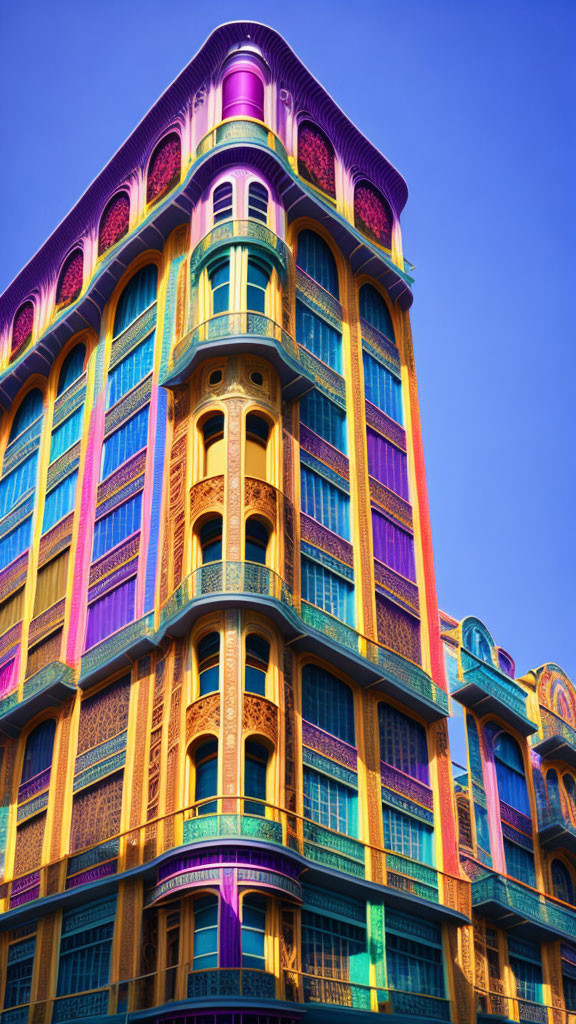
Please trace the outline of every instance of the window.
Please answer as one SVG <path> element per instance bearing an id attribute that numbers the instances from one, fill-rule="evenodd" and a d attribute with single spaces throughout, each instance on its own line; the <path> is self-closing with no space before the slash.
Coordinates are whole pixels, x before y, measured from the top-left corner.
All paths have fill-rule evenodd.
<path id="1" fill-rule="evenodd" d="M 212 894 L 195 900 L 193 905 L 194 923 L 193 962 L 193 969 L 197 970 L 218 967 L 218 898 Z"/>
<path id="2" fill-rule="evenodd" d="M 515 977 L 517 997 L 531 1002 L 542 1003 L 542 972 L 540 948 L 537 944 L 508 936 L 508 946 L 510 966 Z M 523 1007 L 521 1007 L 521 1020 Z"/>
<path id="3" fill-rule="evenodd" d="M 83 281 L 83 255 L 82 250 L 77 249 L 68 257 L 63 266 L 59 277 L 56 294 L 56 302 L 57 306 L 68 305 L 77 299 L 81 292 Z"/>
<path id="4" fill-rule="evenodd" d="M 576 896 L 573 881 L 569 870 L 559 859 L 553 859 L 551 867 L 551 875 L 554 895 L 559 899 L 574 906 L 576 903 Z"/>
<path id="5" fill-rule="evenodd" d="M 90 648 L 121 628 L 125 625 L 133 621 L 135 613 L 136 585 L 136 578 L 132 577 L 89 606 L 88 611 L 86 639 L 86 649 Z"/>
<path id="6" fill-rule="evenodd" d="M 76 410 L 52 431 L 50 451 L 50 462 L 52 463 L 77 442 L 81 438 L 84 413 L 83 406 Z"/>
<path id="7" fill-rule="evenodd" d="M 482 629 L 477 626 L 471 626 L 466 630 L 464 641 L 466 647 L 479 659 L 489 664 L 492 664 L 491 650 L 491 646 Z"/>
<path id="8" fill-rule="evenodd" d="M 213 194 L 213 218 L 214 224 L 229 219 L 233 216 L 233 187 L 231 182 L 224 182 L 215 188 Z"/>
<path id="9" fill-rule="evenodd" d="M 226 452 L 224 437 L 224 414 L 219 412 L 209 416 L 203 423 L 202 430 L 204 445 L 204 476 L 221 475 L 225 470 Z"/>
<path id="10" fill-rule="evenodd" d="M 297 241 L 297 266 L 311 277 L 335 298 L 339 298 L 338 275 L 336 262 L 331 250 L 325 241 L 314 231 L 306 229 L 299 233 Z"/>
<path id="11" fill-rule="evenodd" d="M 392 212 L 387 202 L 377 189 L 366 182 L 361 182 L 355 187 L 354 204 L 354 214 L 355 226 L 371 239 L 389 249 L 391 248 L 393 219 Z"/>
<path id="12" fill-rule="evenodd" d="M 414 548 L 414 542 L 411 535 L 391 522 L 387 517 L 373 509 L 371 513 L 373 534 L 374 557 L 389 566 L 403 576 L 413 581 L 416 579 Z"/>
<path id="13" fill-rule="evenodd" d="M 180 180 L 181 156 L 181 148 L 180 139 L 177 133 L 171 133 L 160 142 L 153 153 L 148 167 L 147 184 L 147 203 L 153 202 L 160 198 Z"/>
<path id="14" fill-rule="evenodd" d="M 351 745 L 355 745 L 354 704 L 352 690 L 344 682 L 321 667 L 314 665 L 305 665 L 302 670 L 302 714 L 304 719 Z"/>
<path id="15" fill-rule="evenodd" d="M 300 404 L 300 418 L 301 422 L 340 451 L 345 454 L 347 450 L 346 425 L 346 412 L 327 398 L 317 390 L 313 389 L 305 395 Z"/>
<path id="16" fill-rule="evenodd" d="M 25 302 L 18 310 L 13 322 L 10 357 L 14 358 L 18 353 L 22 349 L 29 343 L 32 337 L 34 321 L 34 307 L 32 302 Z"/>
<path id="17" fill-rule="evenodd" d="M 114 926 L 114 920 L 104 924 L 68 935 L 64 934 L 61 939 L 59 961 L 57 995 L 62 996 L 103 987 L 108 984 L 111 951 Z M 77 914 L 76 909 L 69 913 Z M 64 928 L 67 914 L 64 918 Z"/>
<path id="18" fill-rule="evenodd" d="M 241 934 L 242 964 L 243 968 L 265 969 L 266 904 L 265 898 L 251 894 L 244 897 L 242 901 L 242 919 Z"/>
<path id="19" fill-rule="evenodd" d="M 563 782 L 567 800 L 568 816 L 572 823 L 576 825 L 576 783 L 572 775 L 566 774 L 563 777 Z M 546 779 L 549 780 L 551 773 L 549 772 Z M 560 806 L 558 802 L 558 807 Z"/>
<path id="20" fill-rule="evenodd" d="M 509 839 L 505 837 L 503 841 L 506 864 L 506 870 L 508 875 L 532 887 L 536 887 L 536 877 L 533 853 Z"/>
<path id="21" fill-rule="evenodd" d="M 24 587 L 15 593 L 0 604 L 0 634 L 2 634 L 11 627 L 23 617 L 24 599 Z"/>
<path id="22" fill-rule="evenodd" d="M 0 485 L 0 519 L 6 515 L 15 508 L 26 495 L 33 490 L 36 480 L 38 461 L 38 453 L 33 454 L 23 461 L 11 472 L 2 478 Z"/>
<path id="23" fill-rule="evenodd" d="M 270 276 L 269 270 L 258 261 L 250 257 L 248 261 L 247 284 L 247 310 L 264 314 L 266 311 L 266 291 Z"/>
<path id="24" fill-rule="evenodd" d="M 106 407 L 108 409 L 149 374 L 153 370 L 154 350 L 154 340 L 155 336 L 154 331 L 122 359 L 109 373 L 107 384 Z"/>
<path id="25" fill-rule="evenodd" d="M 265 803 L 267 796 L 267 776 L 268 752 L 265 746 L 253 740 L 247 740 L 245 744 L 245 762 L 244 795 L 254 800 L 244 800 L 244 814 L 264 816 L 266 811 Z"/>
<path id="26" fill-rule="evenodd" d="M 86 356 L 86 348 L 84 344 L 79 343 L 72 349 L 63 362 L 59 375 L 57 391 L 57 397 L 64 393 L 83 373 Z"/>
<path id="27" fill-rule="evenodd" d="M 256 413 L 249 413 L 246 417 L 246 438 L 245 471 L 246 475 L 260 479 L 267 479 L 267 448 L 270 429 L 268 421 Z"/>
<path id="28" fill-rule="evenodd" d="M 426 730 L 421 724 L 390 705 L 382 703 L 378 707 L 378 713 L 381 760 L 423 783 L 429 786 L 429 766 Z"/>
<path id="29" fill-rule="evenodd" d="M 342 374 L 342 341 L 340 332 L 318 316 L 303 303 L 296 300 L 296 341 L 303 346 L 338 373 Z"/>
<path id="30" fill-rule="evenodd" d="M 410 815 L 402 813 L 384 804 L 382 811 L 383 823 L 384 848 L 396 852 L 425 864 L 433 864 L 433 828 L 425 823 Z"/>
<path id="31" fill-rule="evenodd" d="M 28 1003 L 30 999 L 36 942 L 36 937 L 32 936 L 10 944 L 8 950 L 6 973 L 6 980 L 4 996 L 4 1008 L 19 1006 Z M 6 1015 L 6 1019 L 11 1015 Z"/>
<path id="32" fill-rule="evenodd" d="M 148 439 L 148 425 L 149 409 L 147 405 L 140 410 L 130 419 L 104 441 L 102 457 L 101 481 L 107 477 L 132 456 L 146 447 Z"/>
<path id="33" fill-rule="evenodd" d="M 246 522 L 245 553 L 245 561 L 255 562 L 266 566 L 266 560 L 268 540 L 269 536 L 267 527 L 254 517 L 250 517 Z"/>
<path id="34" fill-rule="evenodd" d="M 51 560 L 38 571 L 36 579 L 36 586 L 33 613 L 33 617 L 37 616 L 60 600 L 66 595 L 69 560 L 69 548 Z"/>
<path id="35" fill-rule="evenodd" d="M 371 476 L 404 499 L 409 501 L 407 467 L 407 455 L 379 434 L 368 428 L 367 435 L 368 471 Z"/>
<path id="36" fill-rule="evenodd" d="M 230 264 L 229 257 L 218 262 L 211 267 L 209 271 L 209 278 L 212 295 L 212 314 L 216 315 L 220 313 L 228 311 L 229 307 L 230 277 Z"/>
<path id="37" fill-rule="evenodd" d="M 352 583 L 327 569 L 323 566 L 303 556 L 302 561 L 302 599 L 321 608 L 345 622 L 354 623 L 354 589 Z"/>
<path id="38" fill-rule="evenodd" d="M 334 152 L 331 144 L 325 135 L 312 124 L 303 123 L 299 126 L 298 139 L 298 173 L 306 180 L 310 182 L 333 198 L 336 196 L 335 179 Z"/>
<path id="39" fill-rule="evenodd" d="M 115 338 L 120 334 L 132 323 L 156 300 L 158 273 L 156 264 L 147 264 L 138 271 L 128 282 L 121 294 L 116 307 L 113 334 Z"/>
<path id="40" fill-rule="evenodd" d="M 371 284 L 365 284 L 360 288 L 359 295 L 359 310 L 361 318 L 389 339 L 394 342 L 395 338 L 391 316 L 387 304 L 379 292 Z"/>
<path id="41" fill-rule="evenodd" d="M 265 186 L 257 182 L 250 182 L 248 190 L 248 217 L 265 223 L 267 222 L 268 200 L 268 191 Z"/>
<path id="42" fill-rule="evenodd" d="M 363 359 L 365 386 L 365 398 L 394 420 L 401 424 L 403 423 L 401 389 L 401 383 L 377 360 L 364 350 Z"/>
<path id="43" fill-rule="evenodd" d="M 203 564 L 222 560 L 222 517 L 215 517 L 205 522 L 201 527 L 199 533 L 200 544 L 202 552 L 202 560 Z"/>
<path id="44" fill-rule="evenodd" d="M 523 759 L 517 742 L 508 733 L 500 732 L 497 736 L 494 743 L 494 752 L 499 794 L 500 799 L 526 816 L 531 817 L 531 813 L 527 787 L 525 779 Z"/>
<path id="45" fill-rule="evenodd" d="M 353 789 L 306 766 L 304 766 L 304 816 L 321 825 L 339 832 L 353 837 L 357 835 L 358 822 L 357 817 L 357 794 Z"/>
<path id="46" fill-rule="evenodd" d="M 43 409 L 43 396 L 39 389 L 32 389 L 26 396 L 20 405 L 14 417 L 11 428 L 8 443 L 10 444 L 33 423 L 42 415 Z"/>
<path id="47" fill-rule="evenodd" d="M 347 981 L 351 980 L 355 966 L 360 966 L 366 959 L 367 950 L 365 929 L 342 920 L 335 919 L 306 910 L 302 910 L 302 971 L 311 976 L 305 983 L 310 986 L 310 993 L 314 1001 L 328 999 L 333 990 L 337 998 L 333 1001 L 342 1003 L 342 994 L 339 990 L 323 984 L 320 979 L 326 978 Z"/>
<path id="48" fill-rule="evenodd" d="M 140 492 L 117 507 L 96 522 L 94 529 L 92 560 L 96 560 L 140 529 L 142 506 L 142 493 Z"/>
<path id="49" fill-rule="evenodd" d="M 43 534 L 72 511 L 74 507 L 78 475 L 77 469 L 63 479 L 55 488 L 46 495 L 42 528 Z"/>
<path id="50" fill-rule="evenodd" d="M 270 645 L 266 640 L 256 634 L 250 634 L 246 637 L 245 656 L 245 665 L 244 686 L 246 691 L 264 696 L 266 692 L 266 679 L 270 655 Z"/>
<path id="51" fill-rule="evenodd" d="M 217 813 L 217 801 L 208 799 L 216 796 L 218 789 L 218 742 L 215 738 L 203 743 L 196 749 L 195 760 L 195 794 L 194 799 L 195 803 L 210 800 L 202 804 L 197 808 L 198 815 Z"/>
<path id="52" fill-rule="evenodd" d="M 56 723 L 54 719 L 47 719 L 31 731 L 27 738 L 20 782 L 20 787 L 51 768 L 54 740 L 56 728 Z"/>
<path id="53" fill-rule="evenodd" d="M 6 566 L 29 548 L 31 535 L 31 527 L 32 519 L 29 517 L 3 537 L 0 540 L 0 570 Z"/>
<path id="54" fill-rule="evenodd" d="M 14 668 L 17 660 L 13 657 L 12 659 L 3 663 L 0 667 L 0 698 L 2 698 L 6 695 L 11 692 L 15 681 L 13 677 L 14 675 Z M 4 630 L 0 625 L 0 633 L 4 632 Z"/>
<path id="55" fill-rule="evenodd" d="M 213 631 L 200 639 L 197 645 L 197 651 L 200 697 L 219 690 L 219 685 L 220 633 Z"/>
<path id="56" fill-rule="evenodd" d="M 242 59 L 235 61 L 225 73 L 222 85 L 222 119 L 237 117 L 248 117 L 263 121 L 264 113 L 264 84 L 258 73 L 248 60 Z"/>
<path id="57" fill-rule="evenodd" d="M 301 470 L 301 503 L 302 511 L 345 539 L 350 541 L 349 511 L 350 505 L 349 496 L 342 490 L 328 481 L 324 477 L 302 465 Z"/>
<path id="58" fill-rule="evenodd" d="M 130 201 L 128 193 L 120 192 L 113 197 L 107 205 L 101 219 L 99 229 L 98 256 L 118 242 L 129 230 Z"/>
<path id="59" fill-rule="evenodd" d="M 431 922 L 426 922 L 387 908 L 386 919 L 386 960 L 389 988 L 401 992 L 413 992 L 443 998 L 445 995 L 443 961 L 440 928 Z M 425 930 L 426 942 L 413 941 L 413 934 L 421 935 Z"/>

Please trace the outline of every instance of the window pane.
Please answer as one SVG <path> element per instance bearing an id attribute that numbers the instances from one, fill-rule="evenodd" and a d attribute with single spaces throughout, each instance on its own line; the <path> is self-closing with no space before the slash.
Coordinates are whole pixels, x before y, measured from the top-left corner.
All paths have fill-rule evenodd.
<path id="1" fill-rule="evenodd" d="M 106 440 L 103 446 L 101 480 L 105 478 L 137 452 L 146 447 L 148 436 L 148 419 L 149 409 L 147 405 L 121 427 Z"/>
<path id="2" fill-rule="evenodd" d="M 94 532 L 92 559 L 96 560 L 139 529 L 141 524 L 142 494 L 139 493 L 96 522 Z"/>
<path id="3" fill-rule="evenodd" d="M 338 373 L 342 373 L 342 343 L 341 334 L 334 328 L 311 311 L 303 303 L 296 301 L 296 341 L 306 348 Z"/>
<path id="4" fill-rule="evenodd" d="M 347 494 L 318 474 L 302 465 L 301 472 L 301 499 L 302 511 L 345 539 L 350 541 L 349 512 L 350 501 Z"/>
<path id="5" fill-rule="evenodd" d="M 384 366 L 365 351 L 363 351 L 363 358 L 365 385 L 365 395 L 367 400 L 400 424 L 403 422 L 401 392 L 401 384 Z"/>
<path id="6" fill-rule="evenodd" d="M 345 411 L 325 397 L 318 390 L 313 390 L 305 395 L 300 404 L 300 416 L 301 422 L 327 441 L 340 451 L 345 454 L 347 450 L 346 429 L 346 416 Z"/>
<path id="7" fill-rule="evenodd" d="M 302 668 L 302 715 L 306 720 L 351 745 L 355 745 L 354 706 L 352 690 L 344 682 L 319 666 L 307 665 Z"/>
<path id="8" fill-rule="evenodd" d="M 303 557 L 301 562 L 302 568 L 302 595 L 303 599 L 323 609 L 341 620 L 353 624 L 354 618 L 354 589 L 352 584 L 322 566 Z"/>
<path id="9" fill-rule="evenodd" d="M 107 409 L 114 405 L 118 400 L 151 372 L 153 367 L 155 333 L 153 332 L 122 359 L 108 375 L 106 404 Z"/>

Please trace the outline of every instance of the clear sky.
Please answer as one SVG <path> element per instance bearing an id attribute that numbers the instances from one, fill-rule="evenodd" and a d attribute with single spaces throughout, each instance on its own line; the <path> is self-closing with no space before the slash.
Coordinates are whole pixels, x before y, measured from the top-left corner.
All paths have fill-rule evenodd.
<path id="1" fill-rule="evenodd" d="M 475 613 L 515 658 L 520 673 L 548 661 L 558 661 L 576 680 L 574 326 L 574 175 L 574 61 L 576 4 L 571 0 L 412 0 L 408 3 L 293 0 L 288 4 L 186 0 L 22 0 L 0 4 L 0 112 L 3 140 L 0 168 L 0 290 L 10 282 L 216 25 L 231 19 L 258 19 L 277 29 L 350 117 L 404 174 L 411 192 L 403 220 L 404 253 L 416 265 L 412 319 L 419 384 L 440 606 L 458 618 Z"/>

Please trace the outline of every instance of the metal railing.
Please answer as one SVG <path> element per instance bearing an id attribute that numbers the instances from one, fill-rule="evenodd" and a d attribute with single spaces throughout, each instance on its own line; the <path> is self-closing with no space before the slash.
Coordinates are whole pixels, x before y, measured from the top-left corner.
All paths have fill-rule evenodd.
<path id="1" fill-rule="evenodd" d="M 173 351 L 172 363 L 173 367 L 187 354 L 206 344 L 228 338 L 247 335 L 277 342 L 291 360 L 300 362 L 300 350 L 293 339 L 279 324 L 262 314 L 255 312 L 246 311 L 242 312 L 229 312 L 217 314 L 193 328 L 177 343 Z"/>

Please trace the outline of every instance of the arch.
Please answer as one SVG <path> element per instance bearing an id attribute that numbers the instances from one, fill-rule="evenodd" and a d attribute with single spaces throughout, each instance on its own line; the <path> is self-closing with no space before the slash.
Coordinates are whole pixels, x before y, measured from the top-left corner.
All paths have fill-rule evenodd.
<path id="1" fill-rule="evenodd" d="M 212 410 L 201 419 L 199 427 L 202 437 L 204 455 L 203 464 L 203 476 L 208 477 L 221 475 L 225 472 L 227 451 L 225 437 L 225 413 L 220 410 Z"/>
<path id="2" fill-rule="evenodd" d="M 32 337 L 34 325 L 34 305 L 32 301 L 27 301 L 20 306 L 15 315 L 12 327 L 10 358 L 13 359 L 30 341 Z"/>
<path id="3" fill-rule="evenodd" d="M 479 659 L 489 664 L 492 664 L 492 650 L 495 645 L 492 637 L 482 622 L 476 618 L 468 617 L 462 621 L 462 645 Z"/>
<path id="4" fill-rule="evenodd" d="M 173 131 L 162 139 L 157 145 L 153 152 L 148 165 L 146 201 L 149 204 L 158 200 L 177 184 L 180 178 L 181 170 L 181 141 L 178 132 Z"/>
<path id="5" fill-rule="evenodd" d="M 573 776 L 569 773 L 565 773 L 562 778 L 564 790 L 566 797 L 566 806 L 567 814 L 572 824 L 576 825 L 576 782 Z M 548 771 L 547 779 L 550 774 Z"/>
<path id="6" fill-rule="evenodd" d="M 573 683 L 566 674 L 558 665 L 550 663 L 540 668 L 537 673 L 537 691 L 540 704 L 551 711 L 576 729 L 576 693 Z"/>
<path id="7" fill-rule="evenodd" d="M 381 761 L 395 768 L 429 786 L 429 760 L 427 736 L 424 726 L 416 720 L 406 715 L 391 705 L 381 702 L 378 706 L 378 714 Z"/>
<path id="8" fill-rule="evenodd" d="M 222 81 L 222 120 L 235 117 L 249 117 L 262 121 L 264 117 L 264 83 L 261 71 L 254 61 L 244 58 L 235 59 L 225 70 Z"/>
<path id="9" fill-rule="evenodd" d="M 219 690 L 220 660 L 220 635 L 218 631 L 213 630 L 201 636 L 196 645 L 196 650 L 199 684 L 199 695 L 202 696 Z"/>
<path id="10" fill-rule="evenodd" d="M 115 194 L 106 205 L 99 224 L 98 243 L 98 255 L 100 256 L 119 241 L 129 231 L 130 209 L 130 198 L 128 192 L 122 191 Z"/>
<path id="11" fill-rule="evenodd" d="M 393 214 L 387 201 L 375 186 L 364 180 L 356 184 L 354 194 L 354 220 L 355 226 L 371 239 L 390 250 L 392 243 Z"/>
<path id="12" fill-rule="evenodd" d="M 269 192 L 268 188 L 259 181 L 254 180 L 249 182 L 248 187 L 248 218 L 260 221 L 265 224 L 267 223 L 268 214 Z"/>
<path id="13" fill-rule="evenodd" d="M 245 460 L 245 476 L 253 477 L 266 480 L 268 476 L 268 447 L 270 436 L 270 424 L 267 418 L 255 411 L 247 412 L 245 423 L 246 437 Z"/>
<path id="14" fill-rule="evenodd" d="M 210 799 L 217 796 L 218 790 L 218 739 L 213 736 L 204 736 L 195 743 L 191 753 L 191 757 L 194 768 L 194 804 L 204 801 L 196 810 L 197 815 L 211 814 L 217 811 L 217 800 Z"/>
<path id="15" fill-rule="evenodd" d="M 198 529 L 198 534 L 202 556 L 202 564 L 222 561 L 222 543 L 223 523 L 222 516 L 215 515 L 204 519 Z"/>
<path id="16" fill-rule="evenodd" d="M 86 357 L 86 345 L 81 342 L 73 347 L 64 360 L 62 364 L 58 378 L 56 397 L 58 397 L 65 391 L 83 374 Z"/>
<path id="17" fill-rule="evenodd" d="M 500 799 L 513 808 L 530 818 L 531 812 L 523 758 L 519 744 L 510 734 L 502 730 L 495 735 L 493 748 L 499 795 Z"/>
<path id="18" fill-rule="evenodd" d="M 233 218 L 233 185 L 232 181 L 227 180 L 215 186 L 212 195 L 212 203 L 213 221 L 214 225 L 228 219 Z"/>
<path id="19" fill-rule="evenodd" d="M 515 664 L 513 658 L 505 651 L 499 647 L 496 650 L 498 660 L 498 664 L 501 671 L 511 679 L 515 679 Z"/>
<path id="20" fill-rule="evenodd" d="M 551 862 L 551 876 L 553 892 L 556 897 L 564 902 L 572 905 L 576 905 L 576 891 L 571 873 L 565 863 L 557 857 Z"/>
<path id="21" fill-rule="evenodd" d="M 10 444 L 34 422 L 39 418 L 43 411 L 44 398 L 42 393 L 39 388 L 33 388 L 26 395 L 19 406 L 12 422 L 8 443 Z"/>
<path id="22" fill-rule="evenodd" d="M 335 258 L 329 246 L 319 234 L 311 229 L 306 228 L 299 232 L 297 239 L 297 266 L 311 277 L 337 299 L 339 298 L 338 272 Z"/>
<path id="23" fill-rule="evenodd" d="M 378 290 L 372 284 L 366 283 L 359 288 L 359 309 L 360 317 L 390 340 L 395 343 L 395 337 L 391 314 L 384 299 Z"/>
<path id="24" fill-rule="evenodd" d="M 271 531 L 269 525 L 257 516 L 251 516 L 246 520 L 245 529 L 245 560 L 249 562 L 254 562 L 263 565 L 267 564 L 268 545 Z"/>
<path id="25" fill-rule="evenodd" d="M 302 715 L 306 720 L 324 731 L 353 746 L 355 742 L 354 700 L 352 690 L 345 682 L 325 669 L 315 664 L 308 664 L 302 667 Z"/>
<path id="26" fill-rule="evenodd" d="M 254 693 L 262 696 L 266 696 L 266 682 L 270 659 L 270 644 L 265 638 L 251 631 L 245 638 L 245 655 L 244 688 L 246 692 Z"/>
<path id="27" fill-rule="evenodd" d="M 82 248 L 77 248 L 68 256 L 64 263 L 60 272 L 56 293 L 56 306 L 63 306 L 68 305 L 77 299 L 82 290 L 83 280 L 84 258 Z"/>
<path id="28" fill-rule="evenodd" d="M 321 129 L 309 122 L 303 121 L 298 128 L 298 172 L 300 176 L 314 185 L 332 198 L 336 198 L 335 173 L 335 159 L 333 146 L 327 137 Z"/>
<path id="29" fill-rule="evenodd" d="M 53 748 L 56 728 L 56 721 L 52 718 L 48 718 L 36 726 L 28 735 L 25 746 L 20 782 L 21 786 L 51 768 Z"/>
<path id="30" fill-rule="evenodd" d="M 555 769 L 550 769 L 546 775 L 546 785 L 548 804 L 551 811 L 561 813 L 561 802 L 558 775 Z"/>
<path id="31" fill-rule="evenodd" d="M 156 300 L 158 277 L 158 269 L 155 263 L 148 263 L 139 269 L 130 279 L 125 286 L 120 295 L 116 306 L 113 329 L 113 337 L 117 336 L 125 330 L 143 312 Z"/>

